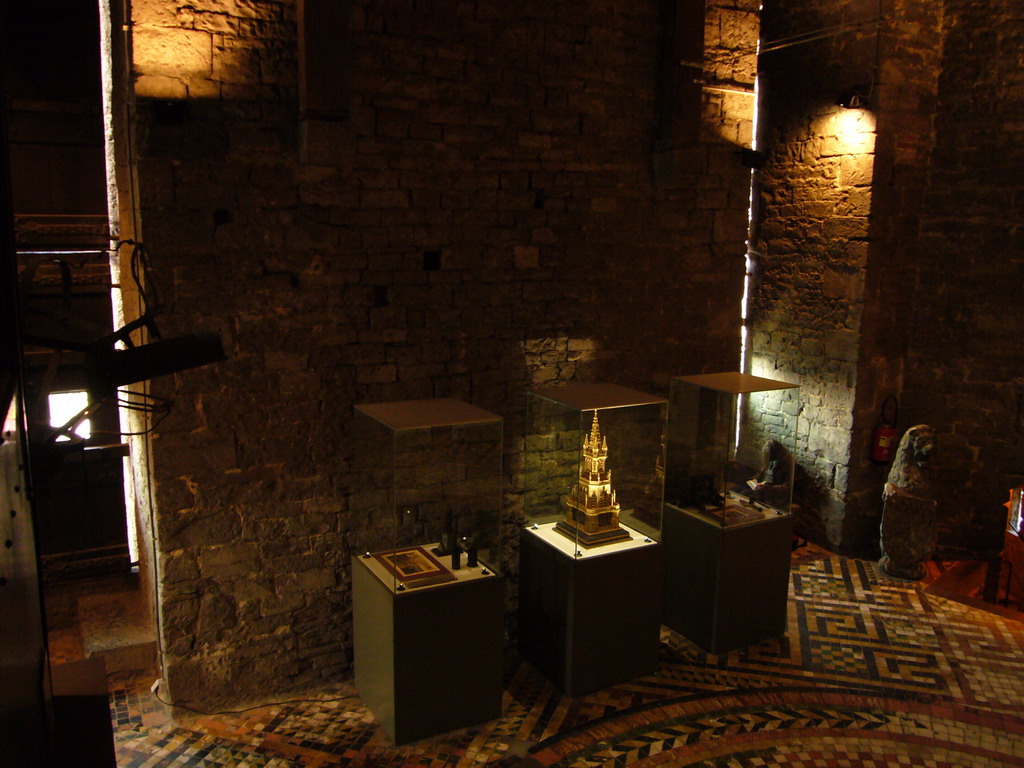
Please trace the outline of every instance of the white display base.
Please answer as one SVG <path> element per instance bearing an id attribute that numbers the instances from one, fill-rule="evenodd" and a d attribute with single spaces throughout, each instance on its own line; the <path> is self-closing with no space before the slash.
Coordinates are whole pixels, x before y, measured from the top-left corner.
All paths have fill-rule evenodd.
<path id="1" fill-rule="evenodd" d="M 432 589 L 448 587 L 460 583 L 485 578 L 492 578 L 500 574 L 488 564 L 480 560 L 478 566 L 470 568 L 465 565 L 466 559 L 465 552 L 461 558 L 463 566 L 457 570 L 452 570 L 449 566 L 451 557 L 430 554 L 443 565 L 447 570 L 456 577 L 454 581 L 449 581 L 436 584 L 418 585 L 413 582 L 403 582 L 399 580 L 373 556 L 367 557 L 363 556 L 358 559 L 387 587 L 394 593 L 413 591 L 419 592 Z M 423 546 L 428 552 L 440 544 L 437 541 Z M 405 589 L 397 591 L 397 587 L 404 584 Z"/>
<path id="2" fill-rule="evenodd" d="M 620 524 L 622 528 L 630 534 L 631 539 L 597 546 L 588 549 L 576 543 L 561 533 L 555 530 L 556 523 L 545 523 L 526 526 L 526 531 L 570 558 L 577 559 L 587 559 L 648 546 L 654 546 L 657 542 L 632 528 L 628 526 Z"/>

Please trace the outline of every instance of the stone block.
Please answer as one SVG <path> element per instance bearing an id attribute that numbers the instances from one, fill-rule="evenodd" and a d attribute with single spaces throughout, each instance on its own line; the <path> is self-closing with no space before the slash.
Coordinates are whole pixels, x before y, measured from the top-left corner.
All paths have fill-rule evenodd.
<path id="1" fill-rule="evenodd" d="M 820 358 L 825 356 L 825 345 L 822 339 L 815 337 L 810 337 L 800 340 L 800 353 L 805 359 Z"/>
<path id="2" fill-rule="evenodd" d="M 862 154 L 860 155 L 845 155 L 840 158 L 838 179 L 841 186 L 848 187 L 870 186 L 873 178 L 874 160 L 874 154 Z"/>
<path id="3" fill-rule="evenodd" d="M 351 169 L 355 152 L 352 123 L 348 120 L 333 121 L 313 119 L 306 119 L 299 122 L 299 155 L 300 161 L 307 164 L 334 167 L 340 170 Z"/>
<path id="4" fill-rule="evenodd" d="M 824 221 L 823 228 L 823 234 L 826 239 L 842 241 L 866 237 L 868 233 L 868 219 L 863 217 L 845 216 L 832 216 Z"/>
<path id="5" fill-rule="evenodd" d="M 201 552 L 199 558 L 200 569 L 204 578 L 224 579 L 229 578 L 247 576 L 259 570 L 259 557 L 258 546 L 254 543 L 242 543 L 215 547 L 208 547 Z"/>
<path id="6" fill-rule="evenodd" d="M 236 623 L 235 604 L 230 598 L 223 593 L 206 591 L 201 597 L 197 632 L 201 635 L 215 632 L 233 627 Z"/>
<path id="7" fill-rule="evenodd" d="M 194 551 L 179 550 L 174 552 L 167 553 L 162 556 L 160 563 L 160 572 L 162 580 L 166 583 L 173 583 L 190 581 L 200 577 L 200 571 L 197 557 Z"/>
<path id="8" fill-rule="evenodd" d="M 863 296 L 864 276 L 861 270 L 853 271 L 845 270 L 827 269 L 822 276 L 822 290 L 825 297 L 832 299 L 839 299 L 854 303 L 860 300 Z"/>
<path id="9" fill-rule="evenodd" d="M 161 548 L 167 551 L 195 547 L 205 547 L 234 541 L 239 535 L 241 527 L 238 515 L 229 511 L 220 511 L 212 514 L 202 515 L 190 509 L 164 516 L 163 523 L 166 528 L 163 532 L 160 539 Z"/>
<path id="10" fill-rule="evenodd" d="M 317 593 L 336 587 L 336 575 L 334 571 L 323 569 L 313 569 L 287 575 L 277 580 L 276 590 L 280 595 L 293 591 L 302 592 Z"/>
<path id="11" fill-rule="evenodd" d="M 131 5 L 133 19 L 136 24 L 160 27 L 174 27 L 180 25 L 179 11 L 173 6 L 159 0 L 138 0 Z"/>
<path id="12" fill-rule="evenodd" d="M 283 594 L 278 594 L 273 597 L 263 599 L 260 606 L 261 616 L 265 618 L 275 617 L 285 614 L 289 614 L 302 608 L 306 603 L 307 597 L 304 593 L 297 591 L 290 591 Z"/>
<path id="13" fill-rule="evenodd" d="M 362 366 L 357 373 L 357 382 L 363 384 L 387 383 L 397 381 L 397 367 L 393 364 L 386 364 L 382 365 L 376 365 Z"/>
<path id="14" fill-rule="evenodd" d="M 134 66 L 139 75 L 159 75 L 183 78 L 194 76 L 210 76 L 213 71 L 213 38 L 210 33 L 186 28 L 137 25 L 133 31 Z"/>
<path id="15" fill-rule="evenodd" d="M 845 462 L 848 458 L 848 436 L 844 430 L 837 427 L 830 427 L 822 425 L 818 425 L 812 428 L 808 447 L 812 454 L 823 457 L 831 475 L 831 465 L 839 462 Z M 813 420 L 813 414 L 809 414 L 809 419 Z"/>
<path id="16" fill-rule="evenodd" d="M 179 8 L 178 15 L 178 24 L 183 26 L 187 24 L 195 29 L 219 35 L 236 36 L 239 31 L 239 23 L 237 19 L 225 13 L 195 13 L 189 8 Z"/>
<path id="17" fill-rule="evenodd" d="M 241 604 L 264 600 L 274 597 L 274 593 L 268 584 L 264 583 L 264 579 L 258 578 L 248 578 L 230 581 L 223 586 L 225 590 L 237 604 Z"/>
<path id="18" fill-rule="evenodd" d="M 540 249 L 535 246 L 515 246 L 513 250 L 514 252 L 514 260 L 516 269 L 531 269 L 540 267 Z"/>
<path id="19" fill-rule="evenodd" d="M 266 368 L 271 371 L 280 371 L 291 372 L 304 371 L 308 368 L 309 355 L 305 352 L 295 352 L 283 350 L 276 350 L 268 349 L 263 355 Z"/>
<path id="20" fill-rule="evenodd" d="M 189 93 L 186 81 L 179 77 L 164 75 L 150 75 L 137 75 L 135 79 L 135 93 L 137 97 L 142 98 L 164 99 L 173 100 L 184 99 L 188 97 Z"/>
<path id="21" fill-rule="evenodd" d="M 872 187 L 855 187 L 846 189 L 847 202 L 844 211 L 840 211 L 848 215 L 863 217 L 870 216 L 872 199 Z"/>
<path id="22" fill-rule="evenodd" d="M 854 363 L 859 360 L 860 334 L 854 331 L 846 330 L 837 330 L 826 334 L 824 340 L 826 356 L 833 359 Z"/>
<path id="23" fill-rule="evenodd" d="M 311 224 L 299 224 L 289 228 L 286 232 L 285 237 L 286 248 L 295 250 L 318 249 L 330 249 L 336 247 L 338 242 L 338 228 L 331 225 L 309 223 Z"/>
<path id="24" fill-rule="evenodd" d="M 161 615 L 164 632 L 167 637 L 173 637 L 177 635 L 193 635 L 199 615 L 200 601 L 196 596 L 182 599 L 164 600 L 161 609 Z"/>

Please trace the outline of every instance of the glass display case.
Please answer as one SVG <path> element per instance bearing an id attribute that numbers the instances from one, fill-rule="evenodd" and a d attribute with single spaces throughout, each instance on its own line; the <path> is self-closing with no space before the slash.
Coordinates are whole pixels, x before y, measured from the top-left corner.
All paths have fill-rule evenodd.
<path id="1" fill-rule="evenodd" d="M 664 476 L 665 400 L 612 384 L 588 384 L 539 389 L 528 391 L 528 423 L 525 447 L 525 486 L 524 517 L 527 530 L 572 558 L 582 558 L 603 555 L 660 541 Z"/>
<path id="2" fill-rule="evenodd" d="M 520 534 L 519 611 L 518 636 L 520 653 L 567 694 L 573 697 L 656 672 L 660 646 L 662 579 L 661 538 L 666 400 L 613 384 L 596 383 L 528 391 L 524 478 L 524 526 Z"/>
<path id="3" fill-rule="evenodd" d="M 369 569 L 396 593 L 492 576 L 496 573 L 501 500 L 502 418 L 458 399 L 444 398 L 362 405 L 356 407 L 355 441 L 353 464 L 354 487 L 351 502 L 352 519 L 359 522 L 354 545 Z"/>
<path id="4" fill-rule="evenodd" d="M 734 372 L 672 378 L 670 386 L 665 475 L 665 500 L 667 505 L 695 512 L 721 526 L 743 525 L 791 513 L 795 465 L 793 452 L 798 433 L 800 406 L 798 385 Z"/>
<path id="5" fill-rule="evenodd" d="M 1024 540 L 1024 486 L 1019 486 L 1010 490 L 1010 498 L 1006 505 L 1008 510 L 1007 527 L 1008 532 L 1015 534 Z"/>
<path id="6" fill-rule="evenodd" d="M 498 416 L 459 400 L 445 398 L 356 406 L 352 475 L 354 479 L 348 522 L 352 529 L 352 606 L 355 686 L 364 703 L 375 715 L 394 744 L 404 744 L 501 716 L 505 584 L 496 572 L 501 501 L 502 421 Z"/>
<path id="7" fill-rule="evenodd" d="M 807 437 L 799 432 L 800 405 L 797 385 L 736 372 L 672 378 L 670 386 L 665 475 L 665 502 L 663 518 L 663 544 L 665 551 L 663 623 L 712 653 L 724 653 L 786 632 L 790 558 L 793 528 L 792 501 L 795 464 L 793 449 Z"/>

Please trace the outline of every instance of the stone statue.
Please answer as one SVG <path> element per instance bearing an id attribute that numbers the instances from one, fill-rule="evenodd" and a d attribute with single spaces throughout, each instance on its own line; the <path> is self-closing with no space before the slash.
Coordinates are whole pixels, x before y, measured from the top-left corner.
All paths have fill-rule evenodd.
<path id="1" fill-rule="evenodd" d="M 901 439 L 883 491 L 883 509 L 880 533 L 881 555 L 879 566 L 882 572 L 893 577 L 918 580 L 925 575 L 925 563 L 933 553 L 935 541 L 935 517 L 938 503 L 929 478 L 928 467 L 936 443 L 934 430 L 929 425 L 921 424 L 908 429 Z"/>

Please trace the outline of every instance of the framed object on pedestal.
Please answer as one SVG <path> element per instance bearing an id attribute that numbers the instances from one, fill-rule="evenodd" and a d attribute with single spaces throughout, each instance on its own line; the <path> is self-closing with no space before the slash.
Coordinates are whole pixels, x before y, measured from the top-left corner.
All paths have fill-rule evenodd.
<path id="1" fill-rule="evenodd" d="M 656 672 L 660 629 L 661 511 L 663 502 L 665 399 L 612 384 L 579 384 L 528 391 L 525 449 L 524 529 L 521 534 L 520 567 L 519 647 L 523 655 L 571 696 Z"/>
<path id="2" fill-rule="evenodd" d="M 671 380 L 665 466 L 665 500 L 662 542 L 666 551 L 663 622 L 710 652 L 724 652 L 785 633 L 792 531 L 792 498 L 795 467 L 794 452 L 797 442 L 807 438 L 799 432 L 799 385 L 733 372 L 675 378 Z"/>
<path id="3" fill-rule="evenodd" d="M 353 612 L 356 688 L 395 744 L 405 743 L 498 717 L 501 712 L 501 678 L 504 588 L 497 569 L 501 499 L 502 420 L 496 415 L 454 398 L 357 405 L 350 518 L 358 524 L 353 561 Z"/>

